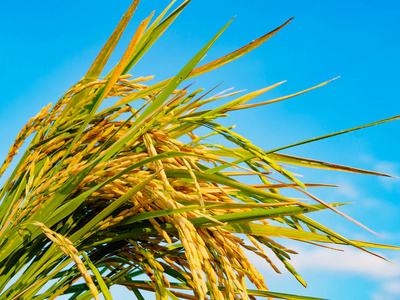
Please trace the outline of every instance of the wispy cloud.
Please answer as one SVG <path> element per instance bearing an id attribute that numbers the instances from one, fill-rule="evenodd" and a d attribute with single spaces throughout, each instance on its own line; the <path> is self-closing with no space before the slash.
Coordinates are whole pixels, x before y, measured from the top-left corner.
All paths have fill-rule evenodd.
<path id="1" fill-rule="evenodd" d="M 366 277 L 372 279 L 388 279 L 400 277 L 400 259 L 396 258 L 392 259 L 395 264 L 390 263 L 372 255 L 361 251 L 361 250 L 347 248 L 344 252 L 334 251 L 322 248 L 317 248 L 312 250 L 294 249 L 301 254 L 292 258 L 293 266 L 300 271 L 303 272 L 307 271 L 324 270 L 324 272 L 336 272 L 350 274 L 354 274 L 358 276 Z"/>
<path id="2" fill-rule="evenodd" d="M 355 198 L 359 197 L 359 191 L 354 184 L 349 181 L 339 181 L 338 185 L 341 187 L 335 191 L 340 195 L 342 195 L 349 199 L 357 199 Z"/>
<path id="3" fill-rule="evenodd" d="M 400 299 L 400 278 L 397 279 L 399 280 L 394 281 L 384 282 L 376 292 L 372 293 L 371 298 L 373 300 L 396 300 Z"/>
<path id="4" fill-rule="evenodd" d="M 396 162 L 386 161 L 376 162 L 375 166 L 378 172 L 386 173 L 393 176 L 400 177 L 400 163 Z"/>
<path id="5" fill-rule="evenodd" d="M 384 161 L 376 163 L 376 168 L 378 172 L 380 172 L 388 174 L 396 177 L 400 177 L 400 163 L 397 162 Z M 382 185 L 386 190 L 390 192 L 395 191 L 395 190 L 400 191 L 400 183 L 399 179 L 394 178 L 382 177 L 381 176 L 380 181 Z"/>
<path id="6" fill-rule="evenodd" d="M 357 249 L 353 249 L 348 247 L 341 247 L 344 251 L 337 251 L 325 248 L 315 247 L 304 247 L 296 245 L 285 245 L 299 253 L 296 255 L 291 255 L 292 258 L 290 262 L 296 270 L 301 273 L 310 272 L 332 272 L 342 274 L 355 275 L 374 280 L 388 280 L 400 278 L 400 257 L 384 257 L 392 262 L 386 261 L 370 254 Z M 246 251 L 250 258 L 250 260 L 258 266 L 265 266 L 265 270 L 259 271 L 269 271 L 270 268 L 263 259 L 255 255 L 249 251 Z M 278 266 L 283 265 L 271 254 L 270 258 Z M 336 244 L 335 248 L 340 248 Z"/>
<path id="7" fill-rule="evenodd" d="M 329 274 L 330 278 L 337 276 L 355 276 L 362 280 L 361 282 L 375 282 L 370 286 L 379 286 L 371 292 L 369 299 L 374 300 L 400 300 L 400 255 L 396 253 L 386 256 L 379 252 L 377 254 L 382 255 L 393 263 L 391 263 L 357 249 L 353 249 L 349 247 L 339 247 L 345 251 L 336 251 L 324 248 L 304 246 L 304 245 L 293 244 L 285 246 L 299 253 L 298 255 L 291 255 L 292 258 L 290 262 L 295 269 L 303 276 L 314 274 Z M 248 254 L 250 261 L 256 265 L 258 270 L 263 274 L 272 275 L 273 271 L 263 259 L 249 251 Z M 269 257 L 283 273 L 282 276 L 290 276 L 280 262 L 271 254 Z"/>
<path id="8" fill-rule="evenodd" d="M 365 278 L 369 281 L 374 281 L 378 283 L 380 287 L 371 293 L 370 300 L 400 300 L 400 256 L 389 258 L 393 263 L 388 262 L 356 249 L 346 248 L 344 252 L 334 251 L 322 248 L 306 249 L 295 247 L 291 247 L 300 254 L 292 257 L 292 264 L 302 275 L 306 272 L 321 272 L 340 275 L 343 274 L 350 275 L 354 275 Z"/>

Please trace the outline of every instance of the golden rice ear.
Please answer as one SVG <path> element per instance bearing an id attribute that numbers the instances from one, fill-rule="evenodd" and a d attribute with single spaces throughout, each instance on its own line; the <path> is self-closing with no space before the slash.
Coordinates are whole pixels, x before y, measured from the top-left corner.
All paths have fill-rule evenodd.
<path id="1" fill-rule="evenodd" d="M 91 292 L 94 299 L 100 300 L 99 292 L 90 275 L 87 269 L 82 261 L 77 254 L 78 250 L 74 247 L 72 242 L 68 239 L 46 227 L 43 223 L 38 222 L 34 222 L 31 224 L 37 226 L 42 229 L 44 234 L 53 242 L 59 246 L 59 248 L 65 255 L 70 257 L 75 263 L 77 268 L 81 274 Z"/>

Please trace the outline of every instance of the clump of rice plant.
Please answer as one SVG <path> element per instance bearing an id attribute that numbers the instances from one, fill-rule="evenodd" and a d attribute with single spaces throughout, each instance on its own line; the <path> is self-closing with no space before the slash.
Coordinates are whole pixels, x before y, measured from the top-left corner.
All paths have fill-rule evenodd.
<path id="1" fill-rule="evenodd" d="M 328 243 L 348 245 L 370 253 L 366 248 L 400 248 L 347 239 L 308 217 L 308 213 L 326 209 L 342 214 L 335 208 L 343 203 L 326 203 L 306 191 L 306 187 L 330 185 L 301 183 L 282 163 L 317 168 L 387 176 L 379 173 L 281 154 L 280 150 L 395 119 L 396 117 L 269 151 L 264 151 L 242 136 L 216 122 L 218 118 L 226 117 L 228 112 L 265 105 L 292 97 L 310 90 L 256 104 L 244 104 L 279 85 L 280 83 L 244 95 L 234 92 L 210 96 L 210 92 L 181 86 L 184 81 L 217 68 L 247 53 L 269 39 L 290 21 L 238 50 L 200 67 L 196 66 L 229 23 L 172 78 L 152 85 L 147 83 L 153 76 L 133 78 L 128 73 L 186 6 L 187 0 L 164 19 L 171 5 L 152 22 L 153 13 L 141 23 L 118 64 L 104 78 L 100 75 L 139 2 L 135 0 L 83 79 L 70 88 L 56 103 L 43 108 L 21 131 L 0 170 L 2 175 L 26 139 L 32 139 L 0 191 L 0 299 L 54 299 L 61 295 L 69 295 L 71 299 L 98 299 L 101 292 L 106 300 L 112 299 L 109 287 L 113 285 L 125 286 L 139 299 L 144 299 L 140 291 L 154 291 L 157 299 L 253 299 L 257 296 L 269 298 L 306 299 L 310 298 L 269 291 L 264 279 L 245 254 L 245 250 L 252 251 L 279 273 L 281 266 L 276 266 L 264 250 L 268 248 L 305 287 L 305 282 L 289 263 L 290 255 L 296 253 L 273 240 L 274 236 L 314 243 Z M 286 196 L 283 189 L 293 189 L 314 200 L 316 204 Z M 222 98 L 227 99 L 223 105 L 210 109 L 202 107 Z M 228 143 L 212 143 L 207 138 L 214 135 L 222 136 Z M 243 184 L 239 179 L 246 175 L 258 184 Z M 195 135 L 201 127 L 209 130 L 205 136 Z M 140 275 L 147 275 L 148 280 L 142 280 Z"/>

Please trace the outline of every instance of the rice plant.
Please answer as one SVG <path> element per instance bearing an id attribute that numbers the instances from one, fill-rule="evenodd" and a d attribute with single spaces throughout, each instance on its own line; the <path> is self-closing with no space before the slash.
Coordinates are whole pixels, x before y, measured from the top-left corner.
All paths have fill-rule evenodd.
<path id="1" fill-rule="evenodd" d="M 290 256 L 296 253 L 275 241 L 274 236 L 323 246 L 329 244 L 349 245 L 376 256 L 369 248 L 400 249 L 396 247 L 347 239 L 308 217 L 309 213 L 324 210 L 330 210 L 350 219 L 336 208 L 344 203 L 327 203 L 308 192 L 307 187 L 332 186 L 302 182 L 282 164 L 383 176 L 389 175 L 279 153 L 285 149 L 400 118 L 395 117 L 268 151 L 261 149 L 229 127 L 222 126 L 217 121 L 231 111 L 247 109 L 280 101 L 302 94 L 327 83 L 292 95 L 254 104 L 246 102 L 280 85 L 276 84 L 250 93 L 228 92 L 218 94 L 184 85 L 184 81 L 213 70 L 247 53 L 265 42 L 290 22 L 289 20 L 274 30 L 247 45 L 212 62 L 196 66 L 229 24 L 224 27 L 191 59 L 175 77 L 149 85 L 154 76 L 134 77 L 128 73 L 189 3 L 185 1 L 167 16 L 173 2 L 156 19 L 152 14 L 140 24 L 118 64 L 105 76 L 100 75 L 140 1 L 135 0 L 126 13 L 85 76 L 73 86 L 53 105 L 46 106 L 22 128 L 0 169 L 0 175 L 4 174 L 26 139 L 30 141 L 0 192 L 0 299 L 54 299 L 62 295 L 75 299 L 111 299 L 110 285 L 124 286 L 138 299 L 144 299 L 142 291 L 153 291 L 157 299 L 253 299 L 257 297 L 288 299 L 317 299 L 268 290 L 264 279 L 246 255 L 245 251 L 251 251 L 265 260 L 266 264 L 278 273 L 283 265 L 302 285 L 307 285 L 290 263 Z M 285 196 L 285 189 L 298 191 L 299 198 Z M 277 267 L 270 258 L 271 252 L 283 264 Z M 244 184 L 239 180 L 250 177 L 255 184 Z M 218 106 L 213 102 L 221 99 L 225 104 Z M 212 141 L 214 137 L 224 139 L 221 143 Z M 305 197 L 314 201 L 303 201 Z"/>

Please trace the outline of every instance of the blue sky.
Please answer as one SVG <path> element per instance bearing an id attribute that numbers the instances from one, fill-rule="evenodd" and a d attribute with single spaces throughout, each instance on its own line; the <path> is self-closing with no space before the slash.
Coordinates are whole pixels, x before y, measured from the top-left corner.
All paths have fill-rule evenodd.
<path id="1" fill-rule="evenodd" d="M 161 80 L 174 75 L 232 16 L 237 16 L 233 23 L 211 49 L 204 62 L 215 59 L 244 45 L 275 28 L 291 17 L 296 17 L 293 21 L 264 45 L 240 59 L 197 79 L 196 87 L 210 88 L 224 81 L 221 90 L 231 87 L 253 91 L 284 80 L 289 82 L 255 100 L 263 101 L 302 90 L 337 76 L 341 78 L 319 89 L 292 99 L 257 109 L 232 113 L 226 124 L 237 124 L 236 131 L 266 150 L 386 118 L 400 114 L 398 87 L 400 63 L 400 27 L 398 21 L 400 6 L 399 1 L 312 1 L 289 0 L 285 1 L 193 0 L 186 9 L 131 73 L 135 76 L 156 75 L 155 80 Z M 50 101 L 54 102 L 73 84 L 83 76 L 129 5 L 131 1 L 29 1 L 3 2 L 0 18 L 2 44 L 0 48 L 1 82 L 0 113 L 0 159 L 4 158 L 15 137 L 25 123 Z M 287 274 L 275 276 L 260 262 L 256 263 L 266 276 L 271 290 L 337 299 L 362 299 L 383 300 L 400 299 L 400 254 L 393 251 L 379 251 L 398 264 L 395 266 L 349 248 L 341 253 L 285 242 L 302 253 L 292 259 L 309 286 L 305 289 Z M 313 193 L 328 202 L 349 201 L 357 203 L 341 210 L 378 232 L 382 237 L 377 237 L 359 228 L 343 218 L 330 214 L 314 215 L 318 220 L 350 238 L 400 245 L 400 180 L 325 171 L 297 169 L 293 172 L 304 174 L 304 182 L 314 182 L 339 184 L 343 188 L 327 190 L 313 189 Z M 400 160 L 398 156 L 400 121 L 385 124 L 322 141 L 286 150 L 285 153 L 389 173 L 400 177 Z M 140 21 L 154 10 L 159 14 L 169 1 L 142 0 L 109 66 L 117 61 Z"/>

